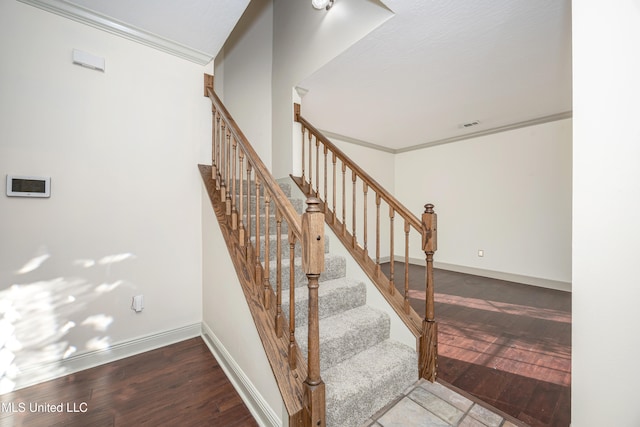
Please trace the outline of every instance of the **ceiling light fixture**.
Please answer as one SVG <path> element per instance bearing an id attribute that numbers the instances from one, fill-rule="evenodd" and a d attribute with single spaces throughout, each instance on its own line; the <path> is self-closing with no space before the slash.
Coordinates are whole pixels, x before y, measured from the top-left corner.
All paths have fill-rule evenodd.
<path id="1" fill-rule="evenodd" d="M 333 6 L 334 0 L 312 0 L 312 6 L 316 9 L 320 10 L 324 8 L 324 9 L 328 10 Z"/>

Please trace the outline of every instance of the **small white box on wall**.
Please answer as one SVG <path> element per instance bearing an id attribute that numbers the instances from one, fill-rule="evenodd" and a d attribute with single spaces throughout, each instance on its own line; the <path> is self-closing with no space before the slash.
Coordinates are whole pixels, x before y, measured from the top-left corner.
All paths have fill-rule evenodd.
<path id="1" fill-rule="evenodd" d="M 51 181 L 50 177 L 23 176 L 11 175 L 7 175 L 6 186 L 6 194 L 10 197 L 27 197 L 46 198 L 50 197 L 50 193 Z"/>
<path id="2" fill-rule="evenodd" d="M 99 57 L 86 52 L 81 51 L 73 48 L 73 63 L 88 68 L 104 72 L 105 70 L 105 60 L 103 57 Z"/>

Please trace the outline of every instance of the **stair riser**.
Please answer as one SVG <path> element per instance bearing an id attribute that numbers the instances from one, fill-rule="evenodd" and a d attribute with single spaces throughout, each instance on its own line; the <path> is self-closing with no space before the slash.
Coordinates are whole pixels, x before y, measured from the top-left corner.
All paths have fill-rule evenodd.
<path id="1" fill-rule="evenodd" d="M 277 236 L 269 236 L 269 260 L 273 261 L 277 259 Z M 290 255 L 290 246 L 286 235 L 281 235 L 281 247 L 282 259 L 288 260 Z M 261 236 L 260 241 L 260 260 L 264 262 L 266 251 L 265 252 L 266 244 L 264 236 Z M 294 257 L 301 257 L 302 253 L 301 244 L 295 244 Z M 329 253 L 329 241 L 325 238 L 325 253 Z M 255 238 L 252 238 L 252 243 L 255 243 Z"/>
<path id="2" fill-rule="evenodd" d="M 417 379 L 417 360 L 414 350 L 408 347 L 404 350 L 389 345 L 390 324 L 388 315 L 366 306 L 366 286 L 347 279 L 324 283 L 329 280 L 345 278 L 346 262 L 344 258 L 328 254 L 329 245 L 327 237 L 325 247 L 325 270 L 320 277 L 319 301 L 320 333 L 320 368 L 326 387 L 326 427 L 357 427 Z M 280 228 L 282 260 L 281 276 L 282 284 L 282 310 L 286 318 L 289 312 L 289 284 L 290 268 L 294 269 L 296 292 L 295 310 L 296 338 L 302 355 L 307 358 L 307 317 L 308 305 L 307 278 L 302 269 L 300 241 L 296 245 L 294 266 L 289 267 L 288 225 L 283 221 Z M 240 215 L 239 187 L 243 188 L 243 215 L 236 219 L 245 222 L 245 232 L 255 243 L 257 223 L 256 214 L 259 218 L 260 249 L 261 259 L 265 254 L 265 236 L 267 227 L 271 235 L 277 234 L 275 216 L 276 210 L 274 201 L 270 203 L 269 210 L 270 216 L 266 218 L 264 195 L 256 198 L 255 182 L 236 180 L 234 185 L 226 185 L 228 193 L 235 187 L 234 204 L 236 213 Z M 269 235 L 269 280 L 275 291 L 277 270 L 275 261 L 277 254 L 277 238 Z M 284 193 L 290 200 L 299 216 L 307 208 L 304 199 L 291 199 L 291 188 L 289 184 L 281 184 Z"/>
<path id="3" fill-rule="evenodd" d="M 383 360 L 384 368 L 371 369 L 372 363 L 356 355 L 355 367 L 349 370 L 361 379 L 366 377 L 367 381 L 355 380 L 348 381 L 349 372 L 333 372 L 325 376 L 326 388 L 326 427 L 358 427 L 369 417 L 399 395 L 417 380 L 417 359 L 416 354 L 407 348 L 407 350 L 395 352 L 389 358 L 389 353 L 379 354 L 375 351 L 373 357 L 378 360 Z M 338 380 L 336 376 L 341 380 L 349 382 L 352 386 L 347 390 L 334 390 L 334 381 Z M 337 384 L 335 388 L 341 388 Z"/>
<path id="4" fill-rule="evenodd" d="M 325 270 L 319 277 L 320 282 L 328 280 L 336 279 L 345 277 L 346 271 L 346 262 L 344 258 L 335 256 L 325 256 Z M 294 268 L 295 287 L 307 286 L 308 280 L 302 268 L 302 263 L 300 258 L 296 258 Z M 289 290 L 289 280 L 290 268 L 288 260 L 283 259 L 282 266 L 282 286 L 283 290 Z M 269 272 L 270 283 L 275 287 L 277 282 L 277 278 L 276 261 L 270 261 Z"/>
<path id="5" fill-rule="evenodd" d="M 351 357 L 356 354 L 389 338 L 389 332 L 390 328 L 388 315 L 371 310 L 353 310 L 345 313 L 345 315 L 351 312 L 366 312 L 367 315 L 351 323 L 345 322 L 344 328 L 339 335 L 334 333 L 336 331 L 325 331 L 323 327 L 330 327 L 320 322 L 320 366 L 322 372 Z M 303 354 L 307 353 L 307 328 L 296 328 L 296 339 Z"/>
<path id="6" fill-rule="evenodd" d="M 295 210 L 298 214 L 302 214 L 306 208 L 305 201 L 298 199 L 289 199 Z M 255 196 L 251 196 L 249 201 L 250 211 L 249 211 L 251 215 L 255 215 L 256 209 Z M 260 212 L 261 216 L 265 214 L 265 205 L 264 200 L 261 196 L 259 204 L 258 202 Z M 270 209 L 270 215 L 275 215 L 276 211 L 276 206 L 274 201 L 271 201 L 269 211 Z M 247 205 L 246 194 L 245 194 L 242 201 L 243 207 L 243 214 L 246 215 L 247 213 Z M 239 196 L 236 196 L 236 209 L 239 213 L 240 207 L 240 200 Z"/>
<path id="7" fill-rule="evenodd" d="M 277 230 L 277 224 L 275 216 L 271 215 L 269 219 L 269 234 L 276 234 Z M 260 232 L 263 237 L 266 232 L 266 228 L 265 216 L 261 214 L 260 219 Z M 283 220 L 281 223 L 281 234 L 288 234 L 288 223 Z M 255 237 L 255 227 L 256 229 L 255 214 L 251 219 L 251 235 Z"/>
<path id="8" fill-rule="evenodd" d="M 366 302 L 366 287 L 362 282 L 355 286 L 343 287 L 329 293 L 324 293 L 321 284 L 319 298 L 319 318 L 323 319 L 348 310 L 364 305 Z M 308 292 L 301 292 L 295 302 L 295 318 L 297 327 L 301 327 L 306 325 L 308 320 Z M 282 310 L 288 317 L 289 311 L 289 296 L 287 292 L 283 295 Z"/>
<path id="9" fill-rule="evenodd" d="M 288 183 L 280 183 L 279 186 L 287 198 L 291 197 L 291 185 Z M 247 179 L 240 181 L 238 178 L 235 182 L 236 187 L 236 193 L 239 194 L 240 185 L 241 181 L 244 187 L 243 192 L 246 196 L 247 188 Z M 251 193 L 255 195 L 255 180 L 250 182 L 251 189 Z M 261 186 L 261 195 L 264 191 Z"/>

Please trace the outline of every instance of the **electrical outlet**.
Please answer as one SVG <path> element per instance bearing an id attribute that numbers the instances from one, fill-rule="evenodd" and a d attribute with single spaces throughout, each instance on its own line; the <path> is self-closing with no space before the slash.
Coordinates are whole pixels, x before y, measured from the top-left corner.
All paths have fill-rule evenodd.
<path id="1" fill-rule="evenodd" d="M 483 257 L 484 255 L 484 250 L 480 249 L 478 251 L 478 257 Z"/>
<path id="2" fill-rule="evenodd" d="M 138 313 L 142 311 L 144 308 L 144 304 L 143 295 L 137 295 L 132 298 L 132 303 L 131 308 Z"/>

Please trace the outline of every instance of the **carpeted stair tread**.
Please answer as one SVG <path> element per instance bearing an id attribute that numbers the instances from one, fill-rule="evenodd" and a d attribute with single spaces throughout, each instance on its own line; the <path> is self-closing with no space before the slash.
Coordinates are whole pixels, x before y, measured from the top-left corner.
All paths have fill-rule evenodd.
<path id="1" fill-rule="evenodd" d="M 417 356 L 415 350 L 401 343 L 391 340 L 386 340 L 336 365 L 321 374 L 326 386 L 327 427 L 343 427 L 358 426 L 396 397 L 417 380 Z"/>
<path id="2" fill-rule="evenodd" d="M 325 261 L 325 270 L 319 277 L 319 282 L 345 277 L 346 273 L 346 262 L 345 257 L 328 253 L 324 255 Z M 302 258 L 294 258 L 294 275 L 296 288 L 307 285 L 308 281 L 306 276 L 302 268 Z M 283 257 L 281 268 L 282 268 L 282 290 L 289 289 L 290 260 Z M 269 279 L 271 284 L 275 288 L 277 281 L 277 262 L 272 260 L 269 264 Z"/>
<path id="3" fill-rule="evenodd" d="M 319 318 L 322 319 L 366 304 L 366 287 L 364 283 L 347 278 L 339 278 L 323 282 L 319 287 Z M 308 292 L 301 289 L 296 291 L 295 300 L 295 316 L 297 328 L 307 324 L 308 318 Z M 282 300 L 282 310 L 288 317 L 289 311 L 289 293 L 283 293 Z"/>
<path id="4" fill-rule="evenodd" d="M 327 236 L 325 250 L 325 270 L 319 278 L 320 355 L 321 376 L 326 385 L 326 426 L 331 427 L 343 427 L 358 426 L 391 401 L 417 380 L 417 357 L 414 349 L 390 339 L 390 323 L 388 314 L 366 305 L 366 284 L 346 277 L 346 258 L 329 253 L 329 236 Z M 243 215 L 239 220 L 250 222 L 245 225 L 253 243 L 256 238 L 256 214 L 260 217 L 260 255 L 264 259 L 265 249 L 265 235 L 267 228 L 270 235 L 269 278 L 271 286 L 276 290 L 277 280 L 276 258 L 277 254 L 275 203 L 271 201 L 268 219 L 266 215 L 263 190 L 256 210 L 255 181 L 251 183 L 250 196 L 247 204 L 247 184 L 244 180 Z M 307 278 L 302 270 L 301 245 L 297 241 L 294 263 L 296 340 L 302 354 L 307 358 L 307 317 L 308 305 Z M 282 285 L 282 312 L 289 317 L 289 278 L 290 266 L 288 236 L 288 227 L 283 218 L 280 232 L 282 255 L 281 273 Z M 287 178 L 279 181 L 281 187 L 299 215 L 307 208 L 304 197 L 291 197 L 292 186 Z M 236 207 L 239 211 L 240 197 L 236 194 Z M 236 181 L 236 192 L 239 193 L 240 181 Z"/>
<path id="5" fill-rule="evenodd" d="M 278 184 L 283 192 L 287 197 L 291 197 L 291 185 L 293 184 L 286 182 L 282 181 L 278 183 Z M 243 191 L 246 196 L 247 183 L 246 179 L 241 180 L 236 178 L 235 182 L 236 188 L 236 193 L 239 194 L 239 188 L 241 183 L 245 186 Z M 252 180 L 250 183 L 252 194 L 255 194 L 255 181 Z M 262 196 L 265 190 L 261 190 L 261 194 Z"/>
<path id="6" fill-rule="evenodd" d="M 289 200 L 298 214 L 302 214 L 307 207 L 305 200 L 292 198 L 289 198 Z M 254 195 L 252 195 L 256 192 L 252 188 L 252 194 L 249 198 L 249 212 L 252 216 L 256 211 L 256 200 Z M 258 203 L 259 209 L 261 214 L 264 215 L 265 209 L 264 197 L 261 196 Z M 242 199 L 243 209 L 243 214 L 246 215 L 248 207 L 247 206 L 247 196 L 245 192 Z M 271 200 L 270 203 L 270 215 L 275 215 L 276 209 L 275 201 Z M 236 194 L 236 208 L 239 212 L 240 206 L 240 198 L 239 194 Z"/>
<path id="7" fill-rule="evenodd" d="M 321 373 L 358 353 L 389 338 L 389 316 L 385 313 L 364 305 L 320 320 L 320 363 Z M 307 354 L 307 327 L 296 328 L 296 339 L 303 355 Z"/>
<path id="8" fill-rule="evenodd" d="M 274 214 L 269 216 L 269 234 L 277 234 L 277 222 Z M 266 224 L 264 212 L 260 216 L 260 230 L 261 236 L 264 236 L 267 227 Z M 288 231 L 288 223 L 283 219 L 281 222 L 281 235 L 287 235 Z M 251 235 L 255 237 L 255 231 L 256 225 L 255 218 L 255 213 L 251 215 Z"/>
<path id="9" fill-rule="evenodd" d="M 272 261 L 277 259 L 277 234 L 273 234 L 269 236 L 269 260 Z M 281 255 L 283 259 L 289 259 L 290 248 L 287 234 L 281 234 L 280 237 Z M 260 235 L 260 248 L 261 260 L 264 260 L 266 245 L 265 235 Z M 295 246 L 295 257 L 302 257 L 302 245 L 298 242 Z M 329 239 L 325 239 L 325 254 L 329 252 Z M 251 238 L 251 243 L 255 246 L 256 237 L 253 234 Z M 251 227 L 255 229 L 255 223 Z"/>

